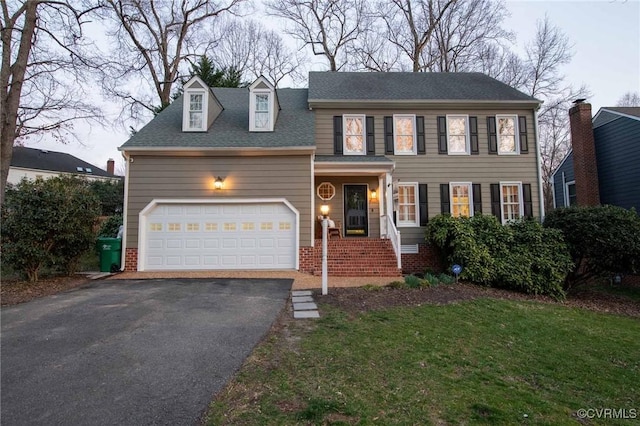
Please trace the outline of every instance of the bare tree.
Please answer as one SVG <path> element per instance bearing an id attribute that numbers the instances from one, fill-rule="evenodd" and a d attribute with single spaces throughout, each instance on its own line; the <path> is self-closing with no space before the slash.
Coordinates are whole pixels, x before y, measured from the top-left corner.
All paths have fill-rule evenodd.
<path id="1" fill-rule="evenodd" d="M 415 72 L 428 70 L 436 62 L 429 54 L 429 48 L 434 32 L 449 8 L 453 6 L 458 0 L 394 0 L 387 2 L 379 2 L 377 8 L 377 16 L 385 23 L 387 40 L 409 59 L 411 66 L 411 71 Z"/>
<path id="2" fill-rule="evenodd" d="M 627 92 L 620 98 L 616 104 L 616 106 L 623 107 L 640 107 L 640 93 L 636 92 Z"/>
<path id="3" fill-rule="evenodd" d="M 195 0 L 165 1 L 141 0 L 105 0 L 105 7 L 102 11 L 102 16 L 108 19 L 111 24 L 111 29 L 108 34 L 113 42 L 113 49 L 111 56 L 112 66 L 105 70 L 104 87 L 109 94 L 125 102 L 131 117 L 137 118 L 141 111 L 157 112 L 170 104 L 174 82 L 179 81 L 181 68 L 188 58 L 194 60 L 203 53 L 210 39 L 204 31 L 205 24 L 221 14 L 236 12 L 245 0 Z M 147 90 L 150 84 L 154 95 Z"/>
<path id="4" fill-rule="evenodd" d="M 286 31 L 305 46 L 310 46 L 314 55 L 323 56 L 328 60 L 330 71 L 340 71 L 349 61 L 348 52 L 353 44 L 365 31 L 369 26 L 369 15 L 367 11 L 368 0 L 271 0 L 266 2 L 268 13 L 283 18 L 291 23 L 293 27 Z"/>
<path id="5" fill-rule="evenodd" d="M 87 70 L 93 65 L 87 52 L 83 29 L 86 14 L 96 6 L 83 7 L 79 2 L 70 2 L 59 0 L 26 0 L 22 1 L 1 2 L 2 16 L 1 28 L 2 48 L 2 62 L 0 74 L 0 143 L 1 156 L 0 165 L 0 204 L 2 204 L 14 145 L 31 136 L 49 134 L 63 141 L 71 135 L 73 123 L 78 120 L 99 119 L 101 115 L 100 109 L 94 104 L 82 101 L 86 99 L 83 90 Z"/>
<path id="6" fill-rule="evenodd" d="M 237 70 L 245 78 L 256 78 L 263 75 L 277 86 L 287 76 L 291 77 L 293 81 L 300 81 L 303 77 L 299 70 L 304 59 L 299 52 L 293 52 L 284 42 L 278 33 L 267 29 L 261 24 L 251 19 L 228 19 L 221 25 L 211 29 L 217 41 L 209 46 L 207 52 L 217 66 L 224 68 Z"/>

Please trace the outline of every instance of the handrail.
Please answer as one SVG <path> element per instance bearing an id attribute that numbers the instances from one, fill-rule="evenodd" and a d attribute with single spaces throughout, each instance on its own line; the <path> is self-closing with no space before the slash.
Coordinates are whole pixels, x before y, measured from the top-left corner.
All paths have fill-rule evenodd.
<path id="1" fill-rule="evenodd" d="M 386 224 L 387 228 L 386 237 L 391 240 L 392 245 L 397 258 L 397 265 L 398 269 L 402 269 L 401 260 L 401 237 L 400 233 L 397 229 L 393 221 L 388 214 L 386 217 Z"/>

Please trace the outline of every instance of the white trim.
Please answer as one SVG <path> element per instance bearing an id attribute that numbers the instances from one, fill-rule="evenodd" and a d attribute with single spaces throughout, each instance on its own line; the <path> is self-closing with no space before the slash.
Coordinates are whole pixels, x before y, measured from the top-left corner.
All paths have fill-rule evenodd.
<path id="1" fill-rule="evenodd" d="M 536 149 L 536 156 L 537 170 L 538 180 L 539 200 L 539 204 L 540 220 L 541 222 L 545 219 L 544 193 L 542 165 L 541 149 L 539 139 L 538 112 L 536 108 L 534 111 L 534 137 Z M 554 179 L 553 176 L 555 173 L 552 176 L 552 183 Z M 554 196 L 555 198 L 555 191 Z"/>
<path id="2" fill-rule="evenodd" d="M 126 265 L 125 266 L 126 258 L 126 248 L 128 230 L 127 225 L 128 227 L 128 210 L 129 174 L 130 164 L 129 157 L 126 153 L 122 153 L 125 161 L 125 175 L 124 188 L 123 211 L 123 227 L 124 231 L 123 236 L 121 243 L 121 260 L 120 264 L 121 266 L 120 270 L 124 272 Z"/>
<path id="3" fill-rule="evenodd" d="M 473 186 L 473 182 L 449 182 L 449 195 L 450 213 L 453 217 L 453 209 L 454 205 L 453 198 L 453 186 L 467 186 L 468 190 L 469 198 L 469 217 L 474 217 Z"/>
<path id="4" fill-rule="evenodd" d="M 127 147 L 119 146 L 118 151 L 127 152 L 131 154 L 142 155 L 146 152 L 152 153 L 151 155 L 166 155 L 173 156 L 177 153 L 184 152 L 194 156 L 200 153 L 208 153 L 212 152 L 218 155 L 224 156 L 243 155 L 257 155 L 261 156 L 270 155 L 282 155 L 290 152 L 293 155 L 299 155 L 302 153 L 313 153 L 317 150 L 315 146 L 272 147 L 180 147 L 176 146 L 170 147 Z"/>
<path id="5" fill-rule="evenodd" d="M 552 174 L 552 176 L 555 176 L 560 169 L 564 164 L 572 153 L 572 149 L 569 149 L 569 150 L 565 156 L 562 161 L 555 170 Z"/>
<path id="6" fill-rule="evenodd" d="M 336 195 L 336 191 L 335 184 L 334 186 L 331 182 L 325 181 L 318 183 L 316 189 L 316 194 L 320 199 L 324 201 L 328 201 L 332 200 L 335 196 Z M 333 189 L 333 194 L 330 198 L 326 199 L 321 196 L 319 190 L 320 186 L 324 185 L 326 184 L 330 185 Z"/>
<path id="7" fill-rule="evenodd" d="M 403 156 L 413 156 L 417 155 L 417 135 L 416 114 L 393 114 L 393 141 L 394 155 Z M 412 152 L 397 152 L 396 147 L 396 136 L 397 138 L 396 129 L 396 118 L 410 118 L 412 121 L 413 141 L 412 148 L 413 146 Z"/>
<path id="8" fill-rule="evenodd" d="M 208 99 L 206 86 L 202 88 L 193 89 L 191 88 L 185 89 L 183 97 L 183 115 L 182 132 L 203 132 L 207 130 L 208 120 Z M 202 127 L 190 127 L 190 119 L 189 115 L 190 111 L 190 99 L 191 95 L 202 95 Z"/>
<path id="9" fill-rule="evenodd" d="M 414 188 L 414 202 L 415 218 L 414 222 L 406 221 L 401 221 L 399 213 L 400 209 L 399 196 L 398 199 L 398 213 L 396 217 L 396 228 L 413 228 L 420 227 L 420 217 L 419 188 L 419 182 L 399 182 L 397 186 L 398 186 L 398 193 L 400 193 L 400 187 L 405 186 L 410 186 Z"/>
<path id="10" fill-rule="evenodd" d="M 315 184 L 315 177 L 314 170 L 315 166 L 314 161 L 314 155 L 310 155 L 310 160 L 311 164 L 310 169 L 311 174 L 310 178 L 311 192 L 310 191 L 311 197 L 311 218 L 316 217 L 315 210 L 315 196 L 313 196 L 313 191 Z M 315 247 L 315 232 L 316 220 L 311 219 L 310 247 Z"/>
<path id="11" fill-rule="evenodd" d="M 269 89 L 252 89 L 250 93 L 249 132 L 272 132 L 274 127 L 273 118 L 273 112 L 275 105 L 275 97 L 273 91 Z M 267 95 L 268 110 L 266 111 L 268 119 L 266 127 L 256 127 L 255 117 L 256 111 L 256 95 Z"/>
<path id="12" fill-rule="evenodd" d="M 496 114 L 496 128 L 497 150 L 497 155 L 520 155 L 519 125 L 518 120 L 518 114 Z M 514 121 L 514 144 L 515 152 L 501 152 L 500 147 L 500 141 L 499 122 L 500 118 L 512 118 Z"/>
<path id="13" fill-rule="evenodd" d="M 445 120 L 446 127 L 447 147 L 447 155 L 470 155 L 470 134 L 469 115 L 463 114 L 447 114 Z M 465 118 L 465 152 L 452 152 L 450 146 L 449 139 L 450 135 L 449 130 L 449 120 L 450 116 L 452 118 Z"/>
<path id="14" fill-rule="evenodd" d="M 553 174 L 553 178 L 551 180 L 551 187 L 552 193 L 553 207 L 556 208 L 557 208 L 557 203 L 555 189 L 555 177 Z"/>
<path id="15" fill-rule="evenodd" d="M 366 128 L 366 115 L 362 114 L 343 114 L 342 118 L 343 122 L 342 142 L 343 144 L 343 155 L 366 155 L 367 151 Z M 358 152 L 347 152 L 346 146 L 347 132 L 347 128 L 346 123 L 348 118 L 360 118 L 362 121 L 362 137 L 363 145 L 362 143 L 363 150 Z"/>
<path id="16" fill-rule="evenodd" d="M 139 213 L 138 242 L 138 260 L 137 271 L 145 271 L 144 261 L 146 252 L 146 230 L 147 214 L 160 204 L 247 204 L 251 203 L 255 204 L 266 203 L 283 203 L 295 214 L 296 220 L 295 263 L 295 269 L 299 271 L 300 225 L 300 213 L 287 199 L 283 198 L 218 198 L 214 199 L 208 198 L 195 198 L 191 199 L 154 199 L 145 206 Z"/>
<path id="17" fill-rule="evenodd" d="M 563 186 L 564 196 L 564 207 L 569 207 L 571 206 L 569 198 L 569 185 L 574 185 L 575 188 L 575 180 L 571 181 L 565 182 Z"/>
<path id="18" fill-rule="evenodd" d="M 503 186 L 512 186 L 517 185 L 518 187 L 519 216 L 519 220 L 524 217 L 523 189 L 521 181 L 499 181 L 500 195 L 500 204 L 502 223 L 505 224 L 513 219 L 505 218 L 503 205 L 504 206 L 503 199 L 504 201 L 503 190 Z"/>
<path id="19" fill-rule="evenodd" d="M 386 227 L 385 216 L 384 218 L 386 207 L 386 193 L 384 183 L 384 175 L 378 175 L 378 189 L 377 194 L 378 200 L 377 198 L 380 225 L 379 226 L 380 237 L 382 238 L 383 234 L 383 230 L 385 230 L 384 234 L 386 234 L 385 225 Z"/>
<path id="20" fill-rule="evenodd" d="M 463 100 L 453 99 L 431 100 L 394 100 L 390 99 L 352 100 L 320 99 L 308 99 L 308 103 L 311 109 L 316 107 L 329 108 L 336 107 L 334 108 L 357 107 L 365 104 L 367 108 L 376 108 L 389 109 L 389 106 L 395 106 L 401 108 L 420 108 L 425 106 L 434 105 L 443 108 L 449 106 L 453 108 L 458 108 L 468 110 L 470 106 L 475 106 L 480 107 L 484 106 L 489 107 L 495 107 L 499 106 L 503 110 L 507 108 L 514 109 L 533 108 L 537 108 L 544 102 L 533 100 L 524 100 L 520 101 L 516 100 Z"/>
<path id="21" fill-rule="evenodd" d="M 343 236 L 347 238 L 346 227 L 347 222 L 346 217 L 346 210 L 344 206 L 346 198 L 345 195 L 346 187 L 347 185 L 352 186 L 366 186 L 366 197 L 365 195 L 366 200 L 367 226 L 367 233 L 365 237 L 370 238 L 370 230 L 369 197 L 369 184 L 367 183 L 348 182 L 342 184 L 342 196 L 343 194 L 342 200 L 343 218 L 342 216 L 343 222 Z"/>

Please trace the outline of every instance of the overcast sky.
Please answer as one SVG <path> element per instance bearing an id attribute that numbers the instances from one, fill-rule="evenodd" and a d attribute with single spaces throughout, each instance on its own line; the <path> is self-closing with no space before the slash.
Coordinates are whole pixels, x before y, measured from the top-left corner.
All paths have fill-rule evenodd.
<path id="1" fill-rule="evenodd" d="M 533 38 L 536 28 L 536 20 L 544 18 L 546 13 L 552 24 L 561 28 L 567 35 L 573 45 L 574 56 L 570 64 L 565 67 L 566 82 L 576 87 L 585 84 L 594 95 L 588 100 L 592 103 L 594 113 L 601 107 L 612 106 L 628 91 L 640 91 L 640 0 L 564 1 L 521 1 L 513 0 L 506 3 L 512 16 L 505 21 L 505 28 L 514 31 L 517 35 L 518 48 L 523 49 L 526 42 Z M 125 130 L 76 124 L 76 133 L 82 145 L 76 142 L 65 144 L 45 138 L 39 141 L 28 141 L 25 145 L 69 153 L 104 169 L 109 158 L 116 159 L 116 171 L 124 169 L 121 154 L 117 149 L 130 137 Z M 104 103 L 103 99 L 96 95 L 96 102 Z M 140 122 L 135 127 L 140 128 L 145 124 Z M 115 107 L 110 105 L 112 112 Z"/>

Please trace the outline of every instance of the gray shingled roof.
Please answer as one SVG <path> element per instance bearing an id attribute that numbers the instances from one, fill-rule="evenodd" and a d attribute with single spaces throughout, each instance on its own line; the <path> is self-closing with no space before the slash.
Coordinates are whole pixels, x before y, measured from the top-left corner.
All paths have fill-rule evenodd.
<path id="1" fill-rule="evenodd" d="M 384 156 L 361 156 L 345 155 L 341 156 L 327 155 L 315 155 L 315 162 L 324 162 L 347 163 L 352 163 L 356 162 L 361 163 L 372 163 L 381 164 L 386 163 L 393 164 L 394 161 Z"/>
<path id="2" fill-rule="evenodd" d="M 609 110 L 621 113 L 638 117 L 640 117 L 640 107 L 603 107 L 603 109 Z"/>
<path id="3" fill-rule="evenodd" d="M 437 73 L 389 72 L 385 73 L 373 72 L 366 73 L 360 72 L 309 72 L 309 101 L 333 101 L 337 100 L 350 101 L 447 101 L 518 101 L 539 102 L 538 100 L 523 93 L 497 80 L 480 73 Z"/>
<path id="4" fill-rule="evenodd" d="M 81 175 L 91 175 L 103 177 L 118 177 L 98 167 L 67 153 L 46 150 L 42 149 L 25 147 L 14 147 L 10 166 L 15 167 L 26 168 L 47 171 L 69 173 Z"/>
<path id="5" fill-rule="evenodd" d="M 207 132 L 182 132 L 183 97 L 176 100 L 124 144 L 120 149 L 130 149 L 138 147 L 205 148 L 219 147 L 224 148 L 314 147 L 314 124 L 312 112 L 308 110 L 307 97 L 308 89 L 278 89 L 277 94 L 281 109 L 276 122 L 274 132 L 249 132 L 249 90 L 245 88 L 212 88 L 213 92 L 224 108 Z"/>

